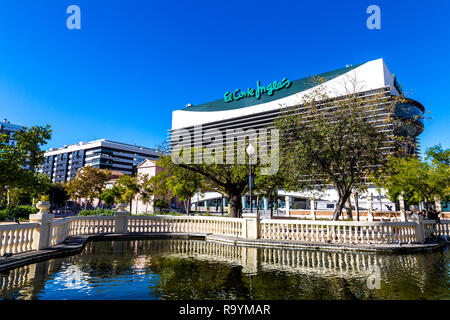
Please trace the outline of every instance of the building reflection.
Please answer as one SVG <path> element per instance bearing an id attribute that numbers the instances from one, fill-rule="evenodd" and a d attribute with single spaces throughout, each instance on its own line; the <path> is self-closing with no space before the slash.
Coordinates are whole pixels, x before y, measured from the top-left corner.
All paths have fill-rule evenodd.
<path id="1" fill-rule="evenodd" d="M 239 267 L 243 275 L 249 279 L 249 290 L 252 297 L 254 276 L 264 272 L 282 272 L 293 275 L 327 278 L 337 278 L 347 282 L 356 279 L 363 280 L 371 276 L 377 267 L 381 272 L 381 280 L 388 278 L 390 274 L 407 275 L 417 280 L 419 290 L 423 293 L 431 283 L 427 271 L 433 262 L 427 259 L 427 254 L 394 255 L 356 252 L 305 250 L 245 247 L 215 242 L 196 240 L 173 240 L 149 240 L 94 242 L 87 243 L 82 253 L 78 255 L 41 262 L 17 268 L 0 274 L 0 298 L 9 299 L 37 299 L 46 286 L 56 282 L 65 288 L 89 291 L 95 281 L 106 281 L 111 276 L 133 274 L 145 274 L 161 262 L 161 257 L 182 260 L 189 259 L 193 260 Z"/>

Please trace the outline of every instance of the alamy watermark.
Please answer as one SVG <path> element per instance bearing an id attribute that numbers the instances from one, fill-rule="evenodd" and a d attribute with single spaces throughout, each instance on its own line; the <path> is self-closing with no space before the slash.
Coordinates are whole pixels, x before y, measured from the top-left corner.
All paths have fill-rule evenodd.
<path id="1" fill-rule="evenodd" d="M 66 13 L 71 15 L 67 17 L 66 24 L 66 25 L 69 30 L 77 29 L 77 30 L 81 29 L 81 10 L 79 6 L 77 5 L 69 5 L 66 10 Z"/>
<path id="2" fill-rule="evenodd" d="M 379 6 L 375 5 L 371 5 L 367 8 L 366 12 L 367 14 L 371 14 L 368 18 L 366 22 L 366 24 L 367 28 L 371 30 L 376 29 L 381 29 L 381 10 Z"/>
<path id="3" fill-rule="evenodd" d="M 172 135 L 172 150 L 171 154 L 173 162 L 177 164 L 200 164 L 204 163 L 209 164 L 247 164 L 249 159 L 254 164 L 261 164 L 261 175 L 273 175 L 277 173 L 279 169 L 279 129 L 226 129 L 225 132 L 217 129 L 209 129 L 203 130 L 202 125 L 194 126 L 193 130 L 181 129 L 175 130 Z M 248 155 L 246 149 L 250 144 L 255 148 L 255 155 Z"/>

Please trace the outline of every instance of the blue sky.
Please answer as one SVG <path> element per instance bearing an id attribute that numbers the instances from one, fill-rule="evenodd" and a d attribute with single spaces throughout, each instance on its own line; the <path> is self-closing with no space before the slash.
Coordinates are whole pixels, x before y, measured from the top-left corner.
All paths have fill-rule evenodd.
<path id="1" fill-rule="evenodd" d="M 421 138 L 422 149 L 439 143 L 450 149 L 449 97 L 450 53 L 450 1 L 363 1 L 238 1 L 176 1 L 52 0 L 34 1 L 3 1 L 0 7 L 0 118 L 26 126 L 50 124 L 55 133 L 46 148 L 103 138 L 152 147 L 162 142 L 171 126 L 171 112 L 189 103 L 198 104 L 222 98 L 225 91 L 231 88 L 245 88 L 260 80 L 264 83 L 285 77 L 293 80 L 383 57 L 391 72 L 395 73 L 410 97 L 422 103 L 431 114 Z M 76 3 L 81 9 L 81 30 L 69 30 L 66 26 L 66 7 Z M 381 7 L 381 30 L 368 30 L 366 8 L 373 3 Z"/>

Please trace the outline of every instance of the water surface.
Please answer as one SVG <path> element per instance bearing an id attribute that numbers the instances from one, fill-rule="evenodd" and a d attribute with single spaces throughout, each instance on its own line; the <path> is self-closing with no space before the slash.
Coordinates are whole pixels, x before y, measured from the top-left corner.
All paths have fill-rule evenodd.
<path id="1" fill-rule="evenodd" d="M 138 240 L 134 241 L 111 241 L 89 242 L 80 254 L 29 265 L 0 274 L 0 299 L 67 300 L 101 300 L 206 299 L 279 299 L 292 300 L 317 299 L 450 299 L 450 262 L 448 249 L 430 253 L 399 255 L 345 252 L 334 252 L 240 247 L 198 240 Z"/>

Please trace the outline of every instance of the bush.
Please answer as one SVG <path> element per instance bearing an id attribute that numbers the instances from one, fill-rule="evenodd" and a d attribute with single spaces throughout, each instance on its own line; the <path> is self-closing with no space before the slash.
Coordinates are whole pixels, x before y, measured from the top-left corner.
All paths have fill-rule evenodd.
<path id="1" fill-rule="evenodd" d="M 18 206 L 10 208 L 5 208 L 1 210 L 0 211 L 0 221 L 11 220 L 15 218 L 19 220 L 28 220 L 30 214 L 35 214 L 39 211 L 36 207 L 27 206 L 21 205 L 23 206 Z"/>
<path id="2" fill-rule="evenodd" d="M 78 213 L 78 216 L 112 216 L 116 213 L 114 212 L 116 211 L 108 209 L 96 208 L 97 209 L 89 210 L 83 210 Z"/>
<path id="3" fill-rule="evenodd" d="M 177 212 L 171 211 L 172 212 L 158 211 L 160 212 L 148 213 L 142 213 L 136 216 L 153 216 L 160 215 L 177 216 L 184 216 L 185 214 Z"/>
<path id="4" fill-rule="evenodd" d="M 159 210 L 169 208 L 169 206 L 166 200 L 164 199 L 155 199 L 153 203 L 154 211 L 157 211 L 158 208 Z"/>

